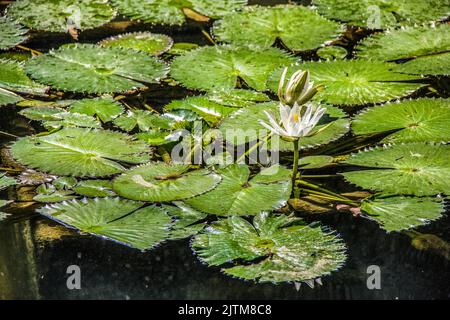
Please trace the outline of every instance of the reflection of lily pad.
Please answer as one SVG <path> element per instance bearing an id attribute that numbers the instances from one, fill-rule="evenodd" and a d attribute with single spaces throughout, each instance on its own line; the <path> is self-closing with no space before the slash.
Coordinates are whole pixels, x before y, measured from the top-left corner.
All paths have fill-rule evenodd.
<path id="1" fill-rule="evenodd" d="M 120 48 L 104 48 L 90 44 L 70 44 L 31 59 L 26 62 L 26 72 L 40 82 L 48 84 L 60 90 L 79 92 L 96 93 L 122 92 L 143 87 L 148 83 L 156 83 L 168 73 L 168 67 L 162 62 L 144 53 Z"/>
<path id="2" fill-rule="evenodd" d="M 317 6 L 320 13 L 329 18 L 342 21 L 351 24 L 375 29 L 380 28 L 388 28 L 398 26 L 421 24 L 446 18 L 450 12 L 450 5 L 448 1 L 436 0 L 391 0 L 387 1 L 383 0 L 349 0 L 345 1 L 339 0 L 313 0 L 313 5 Z"/>
<path id="3" fill-rule="evenodd" d="M 417 77 L 394 72 L 395 64 L 381 62 L 360 60 L 334 60 L 336 61 L 316 62 L 308 62 L 300 64 L 294 68 L 290 68 L 287 76 L 290 76 L 295 70 L 300 69 L 310 70 L 311 78 L 316 84 L 324 85 L 324 89 L 317 94 L 314 99 L 318 101 L 323 101 L 330 104 L 347 105 L 357 105 L 369 103 L 378 103 L 402 97 L 412 93 L 423 85 L 419 83 L 409 83 L 403 81 L 413 80 L 417 79 Z M 269 87 L 272 91 L 276 92 L 281 74 L 281 69 L 272 73 L 269 79 Z"/>
<path id="4" fill-rule="evenodd" d="M 55 133 L 44 136 L 32 136 L 21 138 L 11 147 L 12 154 L 20 163 L 52 174 L 82 176 L 105 176 L 121 172 L 125 169 L 121 163 L 137 164 L 147 162 L 149 158 L 147 145 L 143 142 L 121 133 L 104 130 L 93 130 L 77 128 L 65 128 Z"/>
<path id="5" fill-rule="evenodd" d="M 69 111 L 72 112 L 84 114 L 91 116 L 97 115 L 102 122 L 106 122 L 111 121 L 122 113 L 124 109 L 120 103 L 109 97 L 110 98 L 81 99 L 70 105 Z"/>
<path id="6" fill-rule="evenodd" d="M 364 201 L 362 204 L 361 209 L 368 214 L 370 218 L 380 223 L 381 227 L 387 231 L 399 231 L 417 227 L 418 226 L 423 225 L 433 220 L 439 219 L 444 211 L 444 203 L 442 199 L 436 198 L 423 198 L 413 197 L 394 196 L 390 197 L 381 197 Z"/>
<path id="7" fill-rule="evenodd" d="M 252 224 L 238 216 L 234 216 L 216 222 L 195 237 L 192 243 L 192 247 L 201 260 L 212 266 L 219 266 L 232 263 L 231 267 L 224 267 L 222 270 L 225 274 L 240 278 L 258 280 L 264 282 L 304 281 L 325 275 L 340 268 L 346 259 L 345 246 L 342 241 L 329 232 L 325 232 L 321 227 L 302 224 L 298 219 L 284 215 L 276 216 L 265 212 L 255 216 Z"/>
<path id="8" fill-rule="evenodd" d="M 192 207 L 201 211 L 218 215 L 247 215 L 256 214 L 264 210 L 276 209 L 282 207 L 286 202 L 290 195 L 291 191 L 290 171 L 280 166 L 267 168 L 257 175 L 250 179 L 250 169 L 245 165 L 239 165 L 235 164 L 217 170 L 222 176 L 222 182 L 212 191 L 186 201 Z"/>
<path id="9" fill-rule="evenodd" d="M 98 43 L 105 47 L 119 47 L 128 49 L 132 49 L 154 55 L 158 56 L 166 52 L 171 48 L 173 44 L 173 40 L 169 36 L 162 34 L 156 34 L 148 32 L 138 32 L 132 33 L 123 34 L 105 39 Z"/>
<path id="10" fill-rule="evenodd" d="M 351 171 L 343 173 L 346 180 L 363 188 L 387 193 L 423 196 L 440 194 L 438 193 L 450 194 L 450 145 L 437 145 L 418 143 L 405 144 L 393 145 L 382 147 L 378 147 L 367 151 L 354 154 L 344 162 L 347 164 L 364 167 L 368 170 Z"/>
<path id="11" fill-rule="evenodd" d="M 113 185 L 114 191 L 118 193 L 119 195 L 129 199 L 147 201 L 171 201 L 189 198 L 204 193 L 213 189 L 221 180 L 220 176 L 205 169 L 201 170 L 189 171 L 190 166 L 183 164 L 175 164 L 171 165 L 162 163 L 151 163 L 137 167 L 126 172 L 114 180 Z"/>
<path id="12" fill-rule="evenodd" d="M 156 23 L 172 25 L 179 25 L 184 23 L 186 19 L 183 9 L 190 9 L 198 13 L 212 18 L 216 18 L 240 9 L 247 4 L 247 0 L 177 0 L 173 1 L 149 0 L 112 0 L 112 4 L 123 14 L 133 19 L 149 23 Z"/>
<path id="13" fill-rule="evenodd" d="M 17 23 L 5 17 L 0 17 L 0 50 L 6 50 L 11 48 L 24 41 L 25 41 L 26 37 L 25 35 L 28 30 L 23 27 Z"/>
<path id="14" fill-rule="evenodd" d="M 357 47 L 357 56 L 364 59 L 375 59 L 389 61 L 410 58 L 442 52 L 450 49 L 450 40 L 448 36 L 450 30 L 450 26 L 445 24 L 434 27 L 419 27 L 393 30 L 387 33 L 380 33 L 364 39 Z"/>
<path id="15" fill-rule="evenodd" d="M 219 128 L 224 138 L 229 142 L 238 145 L 248 142 L 255 141 L 257 138 L 262 139 L 268 134 L 267 129 L 262 126 L 259 122 L 261 120 L 267 121 L 267 117 L 264 111 L 271 111 L 279 115 L 279 108 L 277 102 L 270 102 L 255 105 L 245 108 L 240 109 L 233 113 L 222 121 Z M 305 149 L 325 144 L 335 140 L 341 137 L 349 131 L 349 122 L 345 113 L 338 108 L 327 105 L 323 105 L 327 110 L 325 114 L 319 122 L 317 129 L 318 130 L 327 126 L 325 129 L 316 135 L 304 138 L 299 141 L 300 148 Z M 276 142 L 271 143 L 271 147 L 277 150 L 285 151 L 293 149 L 292 143 L 281 140 L 276 136 Z"/>
<path id="16" fill-rule="evenodd" d="M 369 108 L 358 114 L 352 122 L 352 128 L 355 134 L 370 134 L 398 129 L 398 131 L 387 136 L 383 141 L 386 142 L 450 142 L 450 128 L 448 124 L 450 117 L 450 101 L 447 99 L 431 99 L 423 98 L 414 100 L 406 100 L 395 103 L 390 103 L 383 105 Z"/>
<path id="17" fill-rule="evenodd" d="M 175 58 L 171 67 L 171 74 L 173 78 L 188 88 L 207 90 L 224 89 L 232 89 L 239 86 L 238 78 L 242 79 L 250 87 L 257 90 L 264 90 L 270 72 L 276 68 L 293 63 L 293 60 L 289 55 L 276 48 L 268 48 L 261 50 L 254 50 L 242 47 L 238 48 L 234 48 L 229 46 L 218 46 L 210 47 L 206 46 L 186 53 Z"/>
<path id="18" fill-rule="evenodd" d="M 331 40 L 344 31 L 338 23 L 326 19 L 310 8 L 302 6 L 284 5 L 283 6 L 267 7 L 263 7 L 255 6 L 247 7 L 244 11 L 231 14 L 216 22 L 213 29 L 213 34 L 218 40 L 231 43 L 235 45 L 252 45 L 260 47 L 271 47 L 278 38 L 289 48 L 295 51 L 315 49 L 325 42 Z"/>
<path id="19" fill-rule="evenodd" d="M 43 30 L 57 32 L 66 32 L 70 24 L 78 29 L 83 30 L 98 27 L 110 21 L 115 15 L 115 13 L 106 0 L 79 0 L 75 1 L 67 0 L 55 0 L 51 1 L 45 0 L 16 0 L 8 8 L 7 12 L 8 16 L 33 29 Z"/>
<path id="20" fill-rule="evenodd" d="M 171 219 L 160 207 L 152 206 L 142 207 L 143 203 L 116 198 L 100 198 L 96 199 L 90 199 L 76 200 L 55 204 L 39 209 L 38 212 L 67 226 L 75 228 L 82 232 L 91 234 L 113 240 L 142 250 L 149 249 L 153 247 L 168 237 L 171 223 Z"/>

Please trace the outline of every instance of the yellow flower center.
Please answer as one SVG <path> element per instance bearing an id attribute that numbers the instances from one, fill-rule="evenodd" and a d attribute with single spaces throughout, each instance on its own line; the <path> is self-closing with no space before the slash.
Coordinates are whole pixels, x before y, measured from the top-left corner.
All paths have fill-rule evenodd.
<path id="1" fill-rule="evenodd" d="M 300 114 L 294 114 L 294 119 L 293 117 L 294 122 L 298 122 L 300 118 L 299 115 Z"/>

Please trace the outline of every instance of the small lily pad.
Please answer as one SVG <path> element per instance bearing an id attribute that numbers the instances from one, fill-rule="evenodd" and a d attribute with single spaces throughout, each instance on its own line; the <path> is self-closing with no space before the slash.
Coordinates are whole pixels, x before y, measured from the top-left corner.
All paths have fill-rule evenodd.
<path id="1" fill-rule="evenodd" d="M 158 59 L 144 53 L 126 49 L 109 47 L 105 48 L 90 44 L 67 44 L 56 50 L 51 50 L 48 54 L 43 54 L 28 60 L 25 67 L 27 73 L 38 81 L 52 86 L 60 90 L 77 92 L 94 93 L 124 92 L 130 90 L 141 88 L 150 83 L 156 83 L 168 74 L 168 67 Z"/>
<path id="2" fill-rule="evenodd" d="M 206 218 L 207 214 L 197 211 L 183 203 L 178 201 L 173 203 L 177 206 L 162 205 L 162 207 L 167 211 L 169 215 L 175 218 L 175 221 L 171 231 L 170 238 L 171 240 L 175 240 L 182 239 L 189 237 L 196 234 L 204 228 L 205 223 L 199 223 L 199 221 Z"/>
<path id="3" fill-rule="evenodd" d="M 345 48 L 338 46 L 326 46 L 322 47 L 317 50 L 317 54 L 321 59 L 326 60 L 341 60 L 345 59 L 348 54 L 347 50 Z"/>
<path id="4" fill-rule="evenodd" d="M 122 34 L 99 41 L 99 45 L 106 47 L 119 47 L 128 49 L 132 49 L 143 52 L 153 55 L 158 56 L 166 52 L 171 48 L 173 44 L 173 40 L 169 36 L 162 34 L 156 34 L 148 32 L 137 32 L 133 33 Z"/>
<path id="5" fill-rule="evenodd" d="M 315 11 L 308 7 L 291 5 L 280 5 L 272 7 L 252 6 L 246 7 L 243 11 L 234 13 L 226 16 L 214 24 L 213 30 L 213 34 L 218 40 L 241 46 L 271 47 L 277 40 L 281 40 L 287 47 L 294 51 L 307 50 L 315 49 L 325 42 L 336 38 L 339 34 L 343 33 L 344 29 L 340 24 L 329 20 L 321 16 Z"/>
<path id="6" fill-rule="evenodd" d="M 149 111 L 145 110 L 130 110 L 124 114 L 123 114 L 114 120 L 114 124 L 120 128 L 125 131 L 131 131 L 137 127 L 140 131 L 147 131 L 153 128 L 170 129 L 173 122 L 171 119 L 165 117 L 161 117 Z"/>
<path id="7" fill-rule="evenodd" d="M 123 106 L 112 98 L 110 97 L 100 97 L 102 98 L 86 99 L 81 99 L 70 105 L 69 111 L 71 112 L 89 115 L 90 116 L 97 116 L 103 122 L 107 122 L 111 121 L 121 114 L 124 110 Z"/>
<path id="8" fill-rule="evenodd" d="M 74 192 L 81 195 L 89 197 L 106 197 L 115 196 L 116 194 L 112 189 L 112 182 L 108 180 L 82 180 L 76 184 L 73 188 Z"/>
<path id="9" fill-rule="evenodd" d="M 77 197 L 73 192 L 73 191 L 61 189 L 58 189 L 54 186 L 49 184 L 43 184 L 36 189 L 37 194 L 33 198 L 34 201 L 45 203 L 52 203 L 61 202 L 73 199 Z"/>
<path id="10" fill-rule="evenodd" d="M 250 178 L 250 169 L 245 165 L 233 164 L 227 167 L 218 169 L 218 173 L 222 175 L 222 181 L 214 190 L 186 201 L 192 207 L 203 212 L 219 215 L 253 215 L 265 210 L 277 209 L 285 205 L 291 193 L 291 171 L 280 166 L 276 166 L 265 169 L 255 176 Z"/>
<path id="11" fill-rule="evenodd" d="M 81 232 L 91 234 L 115 241 L 119 243 L 123 244 L 143 250 L 151 249 L 169 236 L 169 229 L 171 225 L 171 219 L 161 207 L 153 206 L 149 206 L 143 207 L 143 203 L 117 198 L 98 198 L 94 199 L 73 200 L 47 206 L 38 210 L 38 212 L 69 227 L 77 229 Z"/>
<path id="12" fill-rule="evenodd" d="M 171 201 L 189 198 L 206 192 L 214 189 L 221 180 L 220 176 L 206 169 L 189 171 L 190 166 L 185 164 L 168 164 L 160 162 L 158 163 L 150 163 L 131 169 L 120 176 L 113 181 L 113 188 L 120 196 L 134 200 L 162 202 L 163 201 Z"/>
<path id="13" fill-rule="evenodd" d="M 17 45 L 26 40 L 26 34 L 28 30 L 16 22 L 9 19 L 5 17 L 0 17 L 0 50 L 6 50 L 11 48 Z"/>
<path id="14" fill-rule="evenodd" d="M 444 201 L 438 198 L 393 196 L 389 196 L 385 197 L 378 197 L 364 201 L 361 206 L 361 209 L 369 215 L 369 218 L 378 222 L 382 228 L 389 232 L 405 230 L 423 225 L 431 221 L 439 219 L 444 211 Z"/>
<path id="15" fill-rule="evenodd" d="M 311 156 L 301 157 L 299 161 L 299 167 L 302 169 L 317 169 L 325 167 L 330 165 L 334 163 L 334 159 L 332 156 L 322 155 L 318 155 L 316 156 Z"/>
<path id="16" fill-rule="evenodd" d="M 363 188 L 386 193 L 402 195 L 431 196 L 441 193 L 450 194 L 450 161 L 450 145 L 438 145 L 418 143 L 391 145 L 380 147 L 354 154 L 343 163 L 368 168 L 364 170 L 353 171 L 342 173 L 346 180 Z"/>
<path id="17" fill-rule="evenodd" d="M 13 178 L 8 176 L 4 173 L 0 173 L 0 191 L 10 186 L 16 185 L 17 183 L 16 179 Z"/>
<path id="18" fill-rule="evenodd" d="M 344 243 L 329 231 L 325 231 L 319 226 L 307 225 L 297 218 L 283 215 L 278 216 L 264 212 L 255 216 L 252 224 L 240 217 L 234 216 L 220 220 L 206 228 L 204 232 L 194 237 L 192 244 L 193 249 L 202 261 L 212 266 L 224 266 L 222 270 L 225 274 L 240 278 L 266 282 L 305 281 L 326 275 L 340 268 L 346 260 L 345 247 Z M 230 268 L 222 265 L 231 264 Z"/>
<path id="19" fill-rule="evenodd" d="M 145 143 L 125 134 L 104 130 L 93 130 L 78 128 L 65 128 L 52 134 L 44 136 L 32 136 L 21 138 L 11 147 L 12 154 L 16 160 L 25 165 L 53 174 L 79 176 L 106 176 L 125 171 L 124 163 L 131 164 L 145 163 L 149 160 L 148 147 Z"/>
<path id="20" fill-rule="evenodd" d="M 355 134 L 370 134 L 393 130 L 399 130 L 385 137 L 382 142 L 450 142 L 450 129 L 447 122 L 450 118 L 450 101 L 447 99 L 440 99 L 422 98 L 414 100 L 406 100 L 374 107 L 366 109 L 356 116 L 352 123 L 352 129 Z"/>
<path id="21" fill-rule="evenodd" d="M 282 66 L 289 65 L 294 61 L 292 57 L 277 48 L 268 48 L 261 50 L 252 49 L 243 47 L 236 48 L 229 46 L 218 46 L 210 47 L 206 46 L 186 53 L 175 58 L 171 67 L 171 76 L 185 86 L 189 88 L 204 90 L 210 90 L 233 89 L 240 86 L 238 78 L 243 80 L 249 87 L 260 91 L 266 88 L 267 79 L 271 71 Z"/>

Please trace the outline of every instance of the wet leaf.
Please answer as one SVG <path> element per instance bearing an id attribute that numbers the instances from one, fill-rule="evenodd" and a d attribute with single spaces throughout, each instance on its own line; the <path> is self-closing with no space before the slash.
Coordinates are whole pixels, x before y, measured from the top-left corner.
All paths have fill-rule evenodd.
<path id="1" fill-rule="evenodd" d="M 98 116 L 102 122 L 107 122 L 111 121 L 121 114 L 125 110 L 121 104 L 110 97 L 100 97 L 102 98 L 86 99 L 81 99 L 70 105 L 69 111 L 71 112 L 89 115 L 90 116 Z"/>
<path id="2" fill-rule="evenodd" d="M 105 39 L 99 42 L 99 45 L 106 47 L 119 47 L 127 49 L 132 49 L 143 52 L 153 55 L 158 56 L 166 52 L 171 48 L 173 44 L 173 40 L 169 36 L 162 34 L 156 34 L 148 32 L 136 32 L 134 33 L 130 33 L 122 34 Z"/>
<path id="3" fill-rule="evenodd" d="M 81 195 L 89 197 L 104 197 L 115 196 L 116 194 L 112 189 L 112 182 L 107 180 L 82 180 L 73 187 L 73 191 Z"/>
<path id="4" fill-rule="evenodd" d="M 12 48 L 18 44 L 26 40 L 26 34 L 28 30 L 23 27 L 19 24 L 5 17 L 0 17 L 0 50 L 6 50 Z"/>

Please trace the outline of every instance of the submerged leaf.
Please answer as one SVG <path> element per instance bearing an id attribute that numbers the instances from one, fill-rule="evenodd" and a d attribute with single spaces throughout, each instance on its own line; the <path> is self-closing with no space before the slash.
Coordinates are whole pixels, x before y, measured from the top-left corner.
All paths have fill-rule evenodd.
<path id="1" fill-rule="evenodd" d="M 168 237 L 171 223 L 171 219 L 161 207 L 153 206 L 142 207 L 144 203 L 116 198 L 98 198 L 94 199 L 75 200 L 47 206 L 38 210 L 38 212 L 67 226 L 78 229 L 79 231 L 99 236 L 133 247 L 143 250 L 150 249 Z"/>
<path id="2" fill-rule="evenodd" d="M 450 145 L 438 145 L 418 143 L 410 143 L 408 144 L 390 145 L 383 147 L 379 147 L 352 155 L 345 163 L 351 165 L 366 167 L 366 170 L 353 171 L 342 173 L 346 180 L 363 188 L 387 193 L 405 195 L 429 196 L 441 193 L 450 194 Z"/>
<path id="3" fill-rule="evenodd" d="M 173 44 L 173 40 L 169 36 L 162 34 L 156 34 L 148 32 L 137 32 L 133 33 L 122 34 L 99 41 L 99 45 L 106 47 L 119 47 L 127 49 L 132 49 L 144 52 L 153 55 L 158 56 L 166 52 L 171 48 Z"/>
<path id="4" fill-rule="evenodd" d="M 439 219 L 444 211 L 444 203 L 442 199 L 436 198 L 423 198 L 413 197 L 392 196 L 388 197 L 379 197 L 365 201 L 361 204 L 361 209 L 368 214 L 370 218 L 378 222 L 382 228 L 389 232 L 405 230 L 426 224 L 430 221 Z"/>
<path id="5" fill-rule="evenodd" d="M 186 19 L 185 13 L 182 9 L 187 9 L 212 18 L 216 18 L 242 8 L 247 4 L 247 0 L 178 0 L 172 1 L 150 0 L 140 1 L 142 0 L 112 0 L 112 4 L 123 14 L 133 19 L 149 23 L 156 23 L 172 25 L 180 25 L 184 23 Z"/>
<path id="6" fill-rule="evenodd" d="M 219 220 L 193 239 L 192 247 L 201 260 L 212 266 L 219 266 L 231 262 L 235 266 L 225 267 L 222 270 L 225 274 L 240 278 L 257 280 L 264 282 L 305 281 L 328 274 L 340 268 L 346 259 L 345 246 L 343 242 L 330 232 L 326 232 L 318 226 L 299 224 L 299 219 L 288 217 L 284 215 L 278 216 L 265 212 L 255 216 L 252 224 L 238 216 L 233 216 L 226 219 Z"/>
<path id="7" fill-rule="evenodd" d="M 65 128 L 55 133 L 44 136 L 32 136 L 21 138 L 11 147 L 12 154 L 20 163 L 52 174 L 80 176 L 108 176 L 126 170 L 121 163 L 139 164 L 149 161 L 148 147 L 145 143 L 125 134 L 104 130 L 93 130 L 77 128 Z"/>
<path id="8" fill-rule="evenodd" d="M 26 40 L 26 34 L 28 30 L 24 28 L 19 24 L 5 17 L 0 17 L 0 50 L 5 50 L 9 49 Z"/>
<path id="9" fill-rule="evenodd" d="M 349 0 L 345 1 L 339 0 L 313 0 L 313 5 L 317 6 L 319 12 L 328 18 L 342 21 L 351 24 L 375 29 L 388 28 L 398 26 L 411 25 L 425 23 L 446 18 L 450 12 L 450 5 L 448 1 L 434 0 L 391 0 L 387 1 L 383 0 Z"/>
<path id="10" fill-rule="evenodd" d="M 171 74 L 173 78 L 188 88 L 206 90 L 235 89 L 238 85 L 238 79 L 242 79 L 250 87 L 260 91 L 265 89 L 268 76 L 271 71 L 282 66 L 292 64 L 293 58 L 277 48 L 268 48 L 261 50 L 255 50 L 243 47 L 235 48 L 228 46 L 218 46 L 210 47 L 206 46 L 186 53 L 175 58 L 171 67 Z"/>
<path id="11" fill-rule="evenodd" d="M 264 210 L 270 210 L 279 208 L 286 204 L 291 192 L 291 171 L 279 166 L 269 167 L 250 179 L 250 169 L 245 165 L 233 164 L 227 167 L 218 169 L 218 173 L 222 175 L 222 181 L 214 190 L 191 199 L 186 200 L 186 203 L 194 208 L 203 212 L 219 215 L 249 215 L 256 214 Z"/>
<path id="12" fill-rule="evenodd" d="M 366 109 L 356 116 L 352 122 L 352 129 L 355 134 L 370 134 L 393 130 L 399 130 L 385 137 L 382 142 L 450 142 L 450 128 L 448 124 L 450 117 L 450 101 L 447 99 L 438 99 L 422 98 L 414 100 L 406 100 L 394 103 L 391 103 Z"/>
<path id="13" fill-rule="evenodd" d="M 106 0 L 79 0 L 75 1 L 67 0 L 55 0 L 51 1 L 45 0 L 17 0 L 8 6 L 7 15 L 12 18 L 29 27 L 34 29 L 57 32 L 67 32 L 70 25 L 77 29 L 82 30 L 98 27 L 110 21 L 115 16 L 115 12 Z"/>
<path id="14" fill-rule="evenodd" d="M 27 73 L 40 82 L 48 84 L 60 90 L 79 92 L 96 93 L 123 92 L 143 87 L 148 83 L 155 83 L 166 76 L 168 68 L 164 63 L 157 59 L 144 53 L 120 48 L 104 48 L 90 44 L 68 44 L 46 54 L 41 55 L 27 61 L 25 69 Z"/>
<path id="15" fill-rule="evenodd" d="M 254 6 L 248 7 L 243 11 L 228 15 L 214 24 L 213 31 L 213 35 L 219 40 L 237 45 L 246 46 L 270 47 L 279 39 L 289 48 L 294 51 L 307 50 L 315 49 L 325 42 L 331 40 L 344 31 L 343 27 L 339 24 L 323 17 L 313 10 L 307 7 L 290 5 L 280 5 L 273 7 L 264 7 Z"/>
<path id="16" fill-rule="evenodd" d="M 189 198 L 204 193 L 213 189 L 221 180 L 220 176 L 206 169 L 189 171 L 190 166 L 186 164 L 168 164 L 161 162 L 156 163 L 149 163 L 132 169 L 126 172 L 114 180 L 113 184 L 113 188 L 119 195 L 132 200 L 151 201 L 159 202 L 166 201 L 171 201 Z"/>
<path id="17" fill-rule="evenodd" d="M 423 85 L 419 83 L 409 83 L 404 81 L 413 80 L 417 80 L 417 77 L 394 72 L 395 64 L 388 63 L 377 61 L 353 60 L 334 60 L 336 61 L 316 62 L 306 62 L 290 68 L 287 78 L 297 69 L 309 70 L 311 74 L 311 79 L 318 85 L 323 85 L 324 89 L 319 92 L 314 98 L 331 104 L 346 105 L 359 105 L 369 103 L 377 103 L 387 101 L 405 96 L 412 93 Z M 269 88 L 276 93 L 278 85 L 282 70 L 277 70 L 271 74 L 269 81 Z"/>

